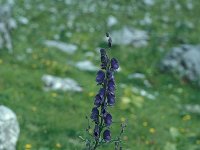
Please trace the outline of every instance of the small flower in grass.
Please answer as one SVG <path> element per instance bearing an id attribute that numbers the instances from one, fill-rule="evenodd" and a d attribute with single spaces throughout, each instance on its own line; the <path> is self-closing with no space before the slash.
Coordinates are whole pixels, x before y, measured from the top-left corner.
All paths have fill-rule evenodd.
<path id="1" fill-rule="evenodd" d="M 98 84 L 102 84 L 104 81 L 105 77 L 105 73 L 101 70 L 100 70 L 97 72 L 96 81 Z"/>
<path id="2" fill-rule="evenodd" d="M 111 61 L 111 67 L 113 70 L 117 70 L 119 67 L 118 61 L 114 58 L 112 58 Z"/>
<path id="3" fill-rule="evenodd" d="M 30 150 L 32 147 L 32 145 L 30 144 L 26 144 L 25 147 L 26 150 Z"/>
<path id="4" fill-rule="evenodd" d="M 107 142 L 109 142 L 111 139 L 111 134 L 109 130 L 108 129 L 104 131 L 103 135 L 103 139 Z"/>
<path id="5" fill-rule="evenodd" d="M 111 114 L 107 113 L 104 118 L 104 121 L 106 126 L 110 126 L 112 123 L 112 118 Z"/>
<path id="6" fill-rule="evenodd" d="M 59 148 L 61 148 L 62 147 L 60 143 L 56 143 L 56 147 Z"/>
<path id="7" fill-rule="evenodd" d="M 150 128 L 149 131 L 151 134 L 154 134 L 156 130 L 154 129 L 156 128 Z"/>

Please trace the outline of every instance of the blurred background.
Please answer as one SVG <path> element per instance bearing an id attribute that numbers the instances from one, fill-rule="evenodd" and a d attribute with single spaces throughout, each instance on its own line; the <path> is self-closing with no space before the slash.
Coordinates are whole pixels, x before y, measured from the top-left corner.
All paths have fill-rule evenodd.
<path id="1" fill-rule="evenodd" d="M 95 76 L 100 64 L 99 48 L 106 46 L 105 33 L 109 32 L 113 40 L 111 55 L 120 61 L 120 69 L 115 75 L 117 87 L 116 106 L 110 109 L 114 121 L 123 121 L 128 120 L 128 125 L 123 136 L 123 149 L 128 150 L 200 150 L 200 94 L 199 90 L 200 82 L 200 37 L 200 22 L 199 15 L 200 1 L 194 0 L 105 0 L 97 1 L 91 0 L 0 0 L 0 105 L 4 105 L 10 108 L 16 113 L 20 126 L 20 136 L 17 145 L 17 150 L 29 149 L 34 150 L 77 150 L 84 149 L 84 144 L 77 136 L 85 136 L 87 125 L 86 115 L 90 116 L 94 97 L 98 89 L 95 82 Z M 112 124 L 112 136 L 119 134 L 120 124 Z M 99 149 L 113 149 L 113 144 Z"/>

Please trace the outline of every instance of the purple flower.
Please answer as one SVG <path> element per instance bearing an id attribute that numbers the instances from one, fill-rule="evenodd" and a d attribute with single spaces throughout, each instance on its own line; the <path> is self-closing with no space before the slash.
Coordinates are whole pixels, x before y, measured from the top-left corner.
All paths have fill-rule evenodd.
<path id="1" fill-rule="evenodd" d="M 111 114 L 107 113 L 104 118 L 104 122 L 106 126 L 110 126 L 112 123 L 112 118 Z"/>
<path id="2" fill-rule="evenodd" d="M 106 75 L 108 79 L 112 79 L 113 77 L 113 72 L 109 70 L 106 72 Z"/>
<path id="3" fill-rule="evenodd" d="M 98 111 L 97 107 L 94 107 L 92 110 L 91 119 L 96 123 L 100 122 L 99 121 L 99 109 Z"/>
<path id="4" fill-rule="evenodd" d="M 95 97 L 94 104 L 95 105 L 98 107 L 102 104 L 103 100 L 99 94 L 98 93 Z"/>
<path id="5" fill-rule="evenodd" d="M 111 139 L 111 134 L 109 130 L 108 129 L 104 131 L 103 135 L 103 139 L 107 142 L 109 142 Z"/>
<path id="6" fill-rule="evenodd" d="M 95 139 L 98 139 L 99 137 L 99 126 L 97 125 L 95 125 L 94 131 L 93 135 L 94 134 Z"/>
<path id="7" fill-rule="evenodd" d="M 103 88 L 102 87 L 99 91 L 99 96 L 102 98 L 100 99 L 104 99 L 105 93 L 105 89 Z"/>
<path id="8" fill-rule="evenodd" d="M 100 51 L 101 55 L 106 55 L 106 50 L 103 48 L 101 48 Z"/>
<path id="9" fill-rule="evenodd" d="M 112 93 L 107 93 L 107 103 L 111 106 L 113 106 L 115 103 L 115 95 Z"/>
<path id="10" fill-rule="evenodd" d="M 111 67 L 113 70 L 117 70 L 119 67 L 118 61 L 114 58 L 112 58 L 111 61 Z"/>
<path id="11" fill-rule="evenodd" d="M 112 78 L 112 79 L 108 81 L 108 91 L 112 93 L 114 93 L 115 89 L 115 85 L 114 78 Z"/>
<path id="12" fill-rule="evenodd" d="M 106 111 L 106 107 L 102 107 L 101 112 L 103 117 L 105 117 L 107 113 Z"/>
<path id="13" fill-rule="evenodd" d="M 96 81 L 98 84 L 102 84 L 104 81 L 105 77 L 105 73 L 101 70 L 100 70 L 97 72 Z"/>
<path id="14" fill-rule="evenodd" d="M 100 49 L 101 57 L 101 64 L 102 62 L 101 67 L 102 69 L 106 69 L 108 61 L 108 58 L 106 54 L 106 50 L 104 49 Z"/>

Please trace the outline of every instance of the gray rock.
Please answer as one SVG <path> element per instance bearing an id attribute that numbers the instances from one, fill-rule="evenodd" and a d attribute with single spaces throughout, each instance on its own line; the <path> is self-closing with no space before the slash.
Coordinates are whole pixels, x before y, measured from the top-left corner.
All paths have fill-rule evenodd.
<path id="1" fill-rule="evenodd" d="M 76 67 L 81 70 L 86 71 L 97 71 L 98 69 L 98 67 L 94 65 L 91 61 L 86 60 L 84 61 L 80 61 L 75 64 Z"/>
<path id="2" fill-rule="evenodd" d="M 112 16 L 109 16 L 107 20 L 107 26 L 110 27 L 111 27 L 117 24 L 118 23 L 118 19 L 117 21 L 116 17 Z"/>
<path id="3" fill-rule="evenodd" d="M 196 104 L 185 104 L 187 105 L 183 105 L 183 110 L 187 112 L 196 114 L 200 115 L 200 105 Z"/>
<path id="4" fill-rule="evenodd" d="M 148 36 L 147 32 L 142 30 L 137 29 L 128 27 L 124 27 L 120 30 L 118 30 L 111 33 L 111 37 L 112 37 L 113 44 L 120 45 L 132 45 L 136 47 L 140 47 L 145 46 L 148 44 L 148 41 L 147 41 L 149 37 Z"/>
<path id="5" fill-rule="evenodd" d="M 191 45 L 182 45 L 179 47 L 174 47 L 164 58 L 161 62 L 160 67 L 161 71 L 169 71 L 177 73 L 182 77 L 187 79 L 191 81 L 198 81 L 196 82 L 200 83 L 200 45 L 195 46 Z"/>
<path id="6" fill-rule="evenodd" d="M 16 116 L 14 112 L 8 108 L 2 105 L 0 105 L 0 150 L 15 150 L 16 148 L 16 144 L 19 136 L 20 130 L 18 122 Z"/>
<path id="7" fill-rule="evenodd" d="M 45 88 L 44 88 L 46 91 L 53 90 L 71 91 L 80 92 L 82 91 L 82 89 L 75 80 L 74 80 L 70 78 L 62 78 L 50 75 L 43 75 L 42 78 L 42 80 L 45 84 Z"/>
<path id="8" fill-rule="evenodd" d="M 50 47 L 54 47 L 60 50 L 69 54 L 73 54 L 77 49 L 77 46 L 73 44 L 69 44 L 58 41 L 48 40 L 46 42 L 45 40 L 45 45 L 49 46 Z"/>
<path id="9" fill-rule="evenodd" d="M 16 28 L 17 24 L 16 26 L 16 22 L 12 17 L 12 10 L 14 2 L 11 1 L 7 1 L 7 3 L 0 3 L 0 49 L 5 47 L 6 48 L 10 51 L 8 52 L 12 52 L 12 41 L 11 37 L 10 32 L 13 28 Z"/>

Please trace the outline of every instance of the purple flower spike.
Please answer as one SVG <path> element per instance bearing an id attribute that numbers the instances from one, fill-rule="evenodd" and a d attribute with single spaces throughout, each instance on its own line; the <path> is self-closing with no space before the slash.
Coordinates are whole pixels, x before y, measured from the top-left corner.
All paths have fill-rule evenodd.
<path id="1" fill-rule="evenodd" d="M 113 106 L 115 103 L 115 95 L 112 93 L 108 93 L 107 96 L 107 103 L 111 106 Z"/>
<path id="2" fill-rule="evenodd" d="M 105 73 L 101 70 L 100 69 L 97 73 L 96 81 L 98 84 L 102 84 L 104 81 L 105 77 Z"/>
<path id="3" fill-rule="evenodd" d="M 94 135 L 95 139 L 98 139 L 99 137 L 99 126 L 97 125 L 95 125 L 94 131 Z"/>
<path id="4" fill-rule="evenodd" d="M 100 122 L 99 121 L 99 111 L 95 106 L 92 110 L 91 119 L 96 123 Z"/>
<path id="5" fill-rule="evenodd" d="M 105 117 L 104 116 L 104 121 L 106 126 L 110 126 L 112 123 L 112 118 L 111 114 L 107 113 Z"/>
<path id="6" fill-rule="evenodd" d="M 117 70 L 119 67 L 118 61 L 114 58 L 112 58 L 111 61 L 111 67 L 113 70 Z"/>
<path id="7" fill-rule="evenodd" d="M 108 129 L 104 131 L 103 135 L 103 139 L 107 142 L 109 142 L 111 139 L 111 134 L 109 130 Z"/>

